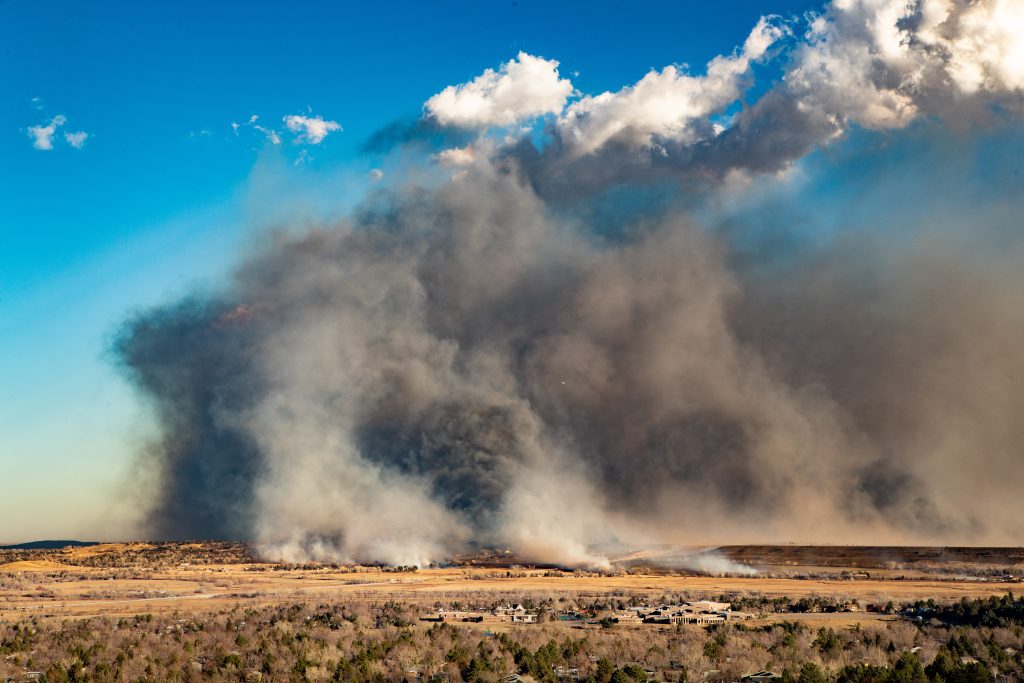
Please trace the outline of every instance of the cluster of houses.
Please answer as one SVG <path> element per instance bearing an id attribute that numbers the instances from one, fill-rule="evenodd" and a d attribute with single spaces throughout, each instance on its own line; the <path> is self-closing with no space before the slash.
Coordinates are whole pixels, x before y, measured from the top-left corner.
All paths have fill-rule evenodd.
<path id="1" fill-rule="evenodd" d="M 523 624 L 538 623 L 538 614 L 530 611 L 520 604 L 502 606 L 491 610 L 454 610 L 442 609 L 421 617 L 420 621 L 437 622 L 487 623 L 504 622 L 525 623 Z"/>
<path id="2" fill-rule="evenodd" d="M 610 618 L 612 622 L 624 624 L 686 624 L 705 625 L 723 623 L 729 620 L 754 618 L 752 614 L 733 612 L 729 603 L 706 601 L 699 601 L 668 605 L 660 605 L 656 607 L 644 606 L 634 607 L 614 613 Z"/>
<path id="3" fill-rule="evenodd" d="M 554 618 L 563 621 L 586 621 L 593 624 L 609 622 L 619 624 L 652 624 L 669 625 L 682 624 L 707 625 L 723 623 L 730 620 L 753 619 L 753 614 L 732 611 L 730 604 L 710 601 L 698 601 L 677 604 L 652 606 L 637 606 L 615 612 L 601 619 L 587 619 L 584 613 L 573 611 L 559 612 Z M 531 624 L 538 622 L 538 614 L 525 608 L 522 604 L 500 606 L 492 610 L 478 609 L 440 609 L 420 617 L 420 621 L 431 622 L 464 623 L 492 623 L 505 622 Z"/>

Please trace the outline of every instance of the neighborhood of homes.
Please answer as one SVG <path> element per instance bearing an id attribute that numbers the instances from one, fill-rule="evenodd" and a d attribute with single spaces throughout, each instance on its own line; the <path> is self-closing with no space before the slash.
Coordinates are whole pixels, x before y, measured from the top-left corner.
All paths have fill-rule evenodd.
<path id="1" fill-rule="evenodd" d="M 500 622 L 531 623 L 537 623 L 538 615 L 534 612 L 530 612 L 521 604 L 499 607 L 489 611 L 477 610 L 454 610 L 442 609 L 419 618 L 422 621 L 449 622 L 487 623 Z"/>
<path id="2" fill-rule="evenodd" d="M 751 619 L 755 615 L 731 611 L 731 604 L 711 601 L 699 601 L 653 607 L 646 606 L 634 607 L 614 613 L 610 618 L 613 623 L 680 624 L 691 624 L 704 625 L 722 623 L 728 620 Z"/>
<path id="3" fill-rule="evenodd" d="M 700 601 L 668 605 L 633 607 L 615 612 L 601 619 L 592 619 L 591 623 L 609 622 L 619 624 L 659 624 L 666 625 L 683 624 L 706 625 L 722 623 L 728 620 L 751 619 L 755 615 L 732 611 L 729 603 Z M 441 609 L 421 617 L 421 621 L 477 623 L 511 622 L 528 624 L 538 622 L 538 614 L 528 610 L 520 604 L 502 606 L 492 610 L 472 609 L 461 610 Z M 556 618 L 560 620 L 584 620 L 584 615 L 574 612 L 558 613 Z"/>

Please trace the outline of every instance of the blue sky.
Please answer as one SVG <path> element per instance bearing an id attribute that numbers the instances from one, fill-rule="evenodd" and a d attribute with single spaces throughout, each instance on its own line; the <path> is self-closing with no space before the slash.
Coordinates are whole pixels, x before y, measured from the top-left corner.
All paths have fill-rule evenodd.
<path id="1" fill-rule="evenodd" d="M 817 5 L 805 2 L 653 3 L 437 2 L 381 3 L 44 3 L 10 0 L 0 5 L 0 93 L 0 401 L 1 541 L 40 536 L 117 535 L 122 529 L 96 521 L 116 517 L 107 506 L 129 471 L 130 455 L 146 431 L 144 408 L 120 379 L 105 350 L 120 321 L 134 309 L 156 304 L 224 277 L 247 240 L 285 214 L 281 207 L 302 207 L 312 215 L 339 210 L 357 200 L 369 169 L 380 160 L 359 155 L 368 137 L 390 122 L 415 119 L 429 96 L 513 58 L 519 50 L 561 61 L 560 69 L 582 92 L 595 93 L 632 83 L 650 69 L 686 62 L 699 71 L 707 60 L 740 44 L 763 13 L 798 14 Z M 318 145 L 270 144 L 252 127 L 233 132 L 231 125 L 259 115 L 259 122 L 280 128 L 282 117 L 295 114 L 321 116 L 344 127 Z M 29 129 L 59 117 L 65 117 L 50 150 L 34 149 Z M 87 131 L 81 150 L 66 142 L 63 132 Z"/>

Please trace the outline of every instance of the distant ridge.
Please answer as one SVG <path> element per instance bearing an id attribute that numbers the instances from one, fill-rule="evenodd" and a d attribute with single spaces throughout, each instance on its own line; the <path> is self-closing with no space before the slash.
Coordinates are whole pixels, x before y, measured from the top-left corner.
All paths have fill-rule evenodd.
<path id="1" fill-rule="evenodd" d="M 70 547 L 84 547 L 96 545 L 99 542 L 87 542 L 72 540 L 41 540 L 17 544 L 0 546 L 0 550 L 27 550 L 50 549 L 60 549 Z"/>

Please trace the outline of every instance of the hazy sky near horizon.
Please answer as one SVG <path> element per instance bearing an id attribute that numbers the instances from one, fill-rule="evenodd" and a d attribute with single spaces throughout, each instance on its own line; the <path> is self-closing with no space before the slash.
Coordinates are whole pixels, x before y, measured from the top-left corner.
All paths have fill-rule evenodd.
<path id="1" fill-rule="evenodd" d="M 520 50 L 558 60 L 579 90 L 596 93 L 632 82 L 649 70 L 678 62 L 698 65 L 740 43 L 763 13 L 798 14 L 816 5 L 799 1 L 707 3 L 545 3 L 526 0 L 493 3 L 417 2 L 381 3 L 90 3 L 9 1 L 0 5 L 0 93 L 0 296 L 0 543 L 44 537 L 116 537 L 131 530 L 114 522 L 131 516 L 118 494 L 130 471 L 131 454 L 147 432 L 146 412 L 119 375 L 107 352 L 111 336 L 128 312 L 165 301 L 223 278 L 249 236 L 274 224 L 284 204 L 316 215 L 341 210 L 357 198 L 377 160 L 359 151 L 373 133 L 396 120 L 415 118 L 430 95 L 513 58 Z M 317 144 L 296 143 L 294 134 L 276 146 L 248 121 L 288 133 L 283 116 L 323 117 L 342 126 Z"/>

